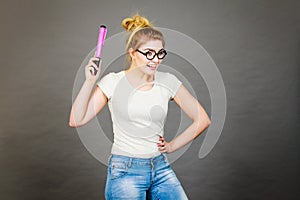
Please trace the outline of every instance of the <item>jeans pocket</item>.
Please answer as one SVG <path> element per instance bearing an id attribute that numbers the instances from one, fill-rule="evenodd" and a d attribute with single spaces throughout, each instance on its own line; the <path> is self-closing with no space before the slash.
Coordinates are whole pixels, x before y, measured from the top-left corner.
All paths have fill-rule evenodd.
<path id="1" fill-rule="evenodd" d="M 128 168 L 127 163 L 123 161 L 124 162 L 116 162 L 112 161 L 111 164 L 111 168 L 110 166 L 111 172 L 111 179 L 115 179 L 120 178 L 128 173 Z"/>

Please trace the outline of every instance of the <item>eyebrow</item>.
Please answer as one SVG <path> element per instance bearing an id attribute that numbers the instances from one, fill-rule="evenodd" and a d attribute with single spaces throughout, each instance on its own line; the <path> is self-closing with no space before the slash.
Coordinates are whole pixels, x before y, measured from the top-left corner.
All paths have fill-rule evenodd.
<path id="1" fill-rule="evenodd" d="M 142 50 L 151 50 L 157 52 L 153 49 L 149 48 L 146 48 Z M 157 51 L 158 52 L 163 49 L 165 48 L 162 48 Z"/>

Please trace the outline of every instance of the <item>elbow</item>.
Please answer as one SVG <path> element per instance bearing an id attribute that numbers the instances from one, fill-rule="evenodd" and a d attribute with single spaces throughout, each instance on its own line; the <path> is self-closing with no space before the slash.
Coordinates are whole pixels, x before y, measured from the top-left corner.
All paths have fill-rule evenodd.
<path id="1" fill-rule="evenodd" d="M 69 123 L 69 127 L 73 128 L 77 128 L 78 127 L 82 125 L 79 123 L 75 123 L 74 121 L 70 120 Z"/>
<path id="2" fill-rule="evenodd" d="M 73 122 L 69 121 L 69 127 L 74 128 L 76 128 L 76 126 Z"/>
<path id="3" fill-rule="evenodd" d="M 75 128 L 76 126 L 76 125 L 73 119 L 72 114 L 71 114 L 69 118 L 69 124 L 68 122 L 69 126 L 70 127 Z"/>
<path id="4" fill-rule="evenodd" d="M 207 115 L 206 122 L 206 123 L 208 127 L 211 123 L 211 122 L 208 116 Z"/>
<path id="5" fill-rule="evenodd" d="M 81 125 L 81 121 L 79 121 L 75 120 L 73 116 L 71 115 L 70 114 L 69 121 L 69 127 L 74 128 L 76 128 L 80 126 Z"/>
<path id="6" fill-rule="evenodd" d="M 70 119 L 69 123 L 69 127 L 74 128 L 76 128 L 84 125 L 85 123 L 81 121 L 79 122 L 71 121 Z"/>
<path id="7" fill-rule="evenodd" d="M 209 118 L 207 115 L 203 121 L 204 127 L 204 129 L 206 129 L 210 126 L 211 122 L 210 118 Z"/>
<path id="8" fill-rule="evenodd" d="M 208 118 L 210 117 L 205 117 L 203 120 L 203 118 L 196 120 L 196 121 L 198 125 L 199 132 L 201 132 L 208 128 L 210 126 L 211 122 L 212 121 Z"/>
<path id="9" fill-rule="evenodd" d="M 206 123 L 206 128 L 208 128 L 210 126 L 211 122 L 210 118 L 208 117 L 207 116 Z"/>

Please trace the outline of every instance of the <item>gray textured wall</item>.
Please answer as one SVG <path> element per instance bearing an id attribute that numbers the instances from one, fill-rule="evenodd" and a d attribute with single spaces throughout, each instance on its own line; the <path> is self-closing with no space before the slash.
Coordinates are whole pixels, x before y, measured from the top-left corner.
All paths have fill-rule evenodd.
<path id="1" fill-rule="evenodd" d="M 221 137 L 214 149 L 206 158 L 199 160 L 197 155 L 203 136 L 199 137 L 178 161 L 172 164 L 190 199 L 238 200 L 245 199 L 298 199 L 300 179 L 299 140 L 299 68 L 300 4 L 296 0 L 279 1 L 271 0 L 251 1 L 241 0 L 219 1 L 214 0 L 188 1 L 173 0 L 129 1 L 29 0 L 2 0 L 0 8 L 1 33 L 0 102 L 0 199 L 10 200 L 17 199 L 103 199 L 106 171 L 106 167 L 91 156 L 79 139 L 76 130 L 68 127 L 68 119 L 71 103 L 73 84 L 79 66 L 90 50 L 94 48 L 97 34 L 96 28 L 100 22 L 107 24 L 109 28 L 108 37 L 123 31 L 120 23 L 122 19 L 137 11 L 155 21 L 156 26 L 177 30 L 188 35 L 203 45 L 216 63 L 223 78 L 227 94 L 227 117 Z M 210 110 L 209 97 L 204 87 L 195 91 L 206 109 Z M 187 79 L 190 71 L 186 70 Z"/>

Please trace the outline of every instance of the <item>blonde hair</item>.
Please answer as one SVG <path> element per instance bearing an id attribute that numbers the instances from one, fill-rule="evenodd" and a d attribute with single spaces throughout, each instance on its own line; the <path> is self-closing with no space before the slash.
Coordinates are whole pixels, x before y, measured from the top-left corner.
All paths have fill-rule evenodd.
<path id="1" fill-rule="evenodd" d="M 147 19 L 143 17 L 138 14 L 136 14 L 131 18 L 126 18 L 122 21 L 122 25 L 125 29 L 127 32 L 131 32 L 126 42 L 126 64 L 129 65 L 132 61 L 130 56 L 128 53 L 129 49 L 131 48 L 134 50 L 138 49 L 140 46 L 150 40 L 160 40 L 164 48 L 165 44 L 165 43 L 163 35 L 159 30 L 155 29 L 151 23 Z"/>

